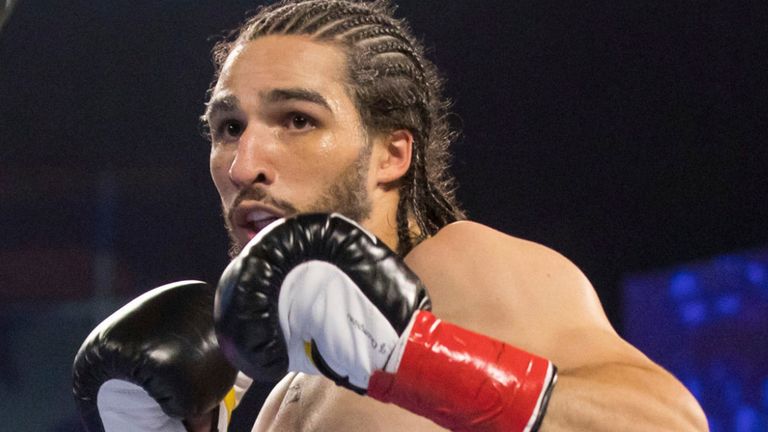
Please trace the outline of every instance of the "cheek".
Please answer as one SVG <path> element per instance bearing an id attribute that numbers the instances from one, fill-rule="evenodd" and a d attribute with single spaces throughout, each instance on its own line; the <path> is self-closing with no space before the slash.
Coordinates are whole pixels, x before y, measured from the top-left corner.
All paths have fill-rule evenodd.
<path id="1" fill-rule="evenodd" d="M 333 135 L 327 134 L 322 136 L 310 137 L 304 142 L 297 142 L 285 147 L 275 161 L 275 165 L 279 176 L 284 181 L 294 183 L 323 184 L 334 178 L 333 174 L 343 163 L 347 156 L 344 149 Z"/>
<path id="2" fill-rule="evenodd" d="M 311 157 L 305 158 L 299 158 L 295 157 L 289 167 L 285 166 L 281 173 L 283 182 L 310 190 L 325 189 L 332 183 L 337 181 L 340 174 L 352 161 L 348 158 L 346 154 L 334 153 L 330 154 L 315 154 Z"/>
<path id="3" fill-rule="evenodd" d="M 325 161 L 332 160 L 332 158 L 334 151 L 337 151 L 338 145 L 336 141 L 333 137 L 329 136 L 325 136 L 320 139 L 318 143 L 317 156 L 317 160 L 321 161 Z"/>
<path id="4" fill-rule="evenodd" d="M 229 178 L 229 160 L 223 151 L 212 150 L 209 159 L 209 168 L 211 177 L 220 195 L 223 199 L 229 188 L 230 183 Z"/>

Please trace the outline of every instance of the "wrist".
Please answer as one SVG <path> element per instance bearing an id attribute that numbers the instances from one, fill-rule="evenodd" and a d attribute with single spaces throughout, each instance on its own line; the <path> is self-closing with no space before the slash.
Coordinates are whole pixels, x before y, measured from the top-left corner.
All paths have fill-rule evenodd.
<path id="1" fill-rule="evenodd" d="M 548 360 L 493 339 L 441 321 L 428 312 L 420 311 L 414 319 L 399 364 L 394 373 L 376 372 L 371 378 L 367 394 L 383 402 L 390 402 L 430 419 L 442 426 L 454 430 L 480 430 L 529 431 L 536 430 L 546 408 L 548 398 L 556 377 L 556 367 Z"/>

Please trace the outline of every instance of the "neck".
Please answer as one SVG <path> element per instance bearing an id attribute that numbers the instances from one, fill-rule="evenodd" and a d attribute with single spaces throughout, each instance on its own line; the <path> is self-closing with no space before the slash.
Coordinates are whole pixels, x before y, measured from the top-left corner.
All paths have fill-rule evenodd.
<path id="1" fill-rule="evenodd" d="M 362 225 L 374 234 L 392 250 L 397 251 L 398 242 L 397 227 L 397 219 L 396 217 L 399 198 L 399 193 L 395 190 L 377 191 L 372 194 L 377 196 L 372 196 L 372 203 L 371 212 L 368 218 L 362 221 Z"/>
<path id="2" fill-rule="evenodd" d="M 398 252 L 399 239 L 397 225 L 397 212 L 399 201 L 399 193 L 395 190 L 390 190 L 383 194 L 377 199 L 373 201 L 372 210 L 370 216 L 362 222 L 363 226 L 374 234 L 392 250 Z M 409 229 L 412 238 L 417 238 L 420 232 L 413 216 L 409 214 Z"/>

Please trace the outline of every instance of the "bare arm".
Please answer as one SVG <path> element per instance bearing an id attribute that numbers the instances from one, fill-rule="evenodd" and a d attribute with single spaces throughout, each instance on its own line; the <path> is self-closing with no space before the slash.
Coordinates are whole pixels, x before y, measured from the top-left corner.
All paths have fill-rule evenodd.
<path id="1" fill-rule="evenodd" d="M 446 228 L 421 249 L 417 249 L 406 259 L 425 282 L 431 292 L 436 315 L 446 320 L 506 342 L 533 353 L 547 357 L 559 367 L 559 377 L 541 427 L 542 431 L 588 430 L 593 431 L 706 431 L 706 420 L 697 402 L 676 379 L 619 337 L 610 325 L 592 287 L 582 273 L 564 257 L 542 246 L 512 238 L 477 224 L 461 223 Z M 435 266 L 436 262 L 449 263 L 443 266 Z"/>
<path id="2" fill-rule="evenodd" d="M 571 348 L 552 353 L 562 364 L 558 382 L 553 393 L 548 412 L 542 424 L 542 431 L 568 431 L 579 430 L 602 431 L 704 431 L 708 430 L 704 414 L 695 400 L 680 382 L 633 347 L 618 337 L 613 331 L 589 328 L 562 335 L 557 339 L 574 342 Z M 583 349 L 581 353 L 572 352 L 573 347 Z"/>
<path id="3" fill-rule="evenodd" d="M 602 431 L 703 431 L 708 429 L 699 406 L 674 379 L 661 371 L 632 364 L 607 363 L 566 370 L 562 372 L 542 425 L 542 431 L 570 431 L 579 430 Z"/>

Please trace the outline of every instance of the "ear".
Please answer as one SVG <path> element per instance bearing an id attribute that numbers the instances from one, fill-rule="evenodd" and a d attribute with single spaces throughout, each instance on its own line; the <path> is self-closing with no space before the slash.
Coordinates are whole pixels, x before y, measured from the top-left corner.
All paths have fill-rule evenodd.
<path id="1" fill-rule="evenodd" d="M 377 156 L 376 169 L 376 178 L 377 184 L 387 184 L 395 181 L 404 176 L 410 167 L 413 147 L 413 134 L 409 131 L 404 129 L 400 129 L 383 136 L 381 140 L 380 151 Z"/>

